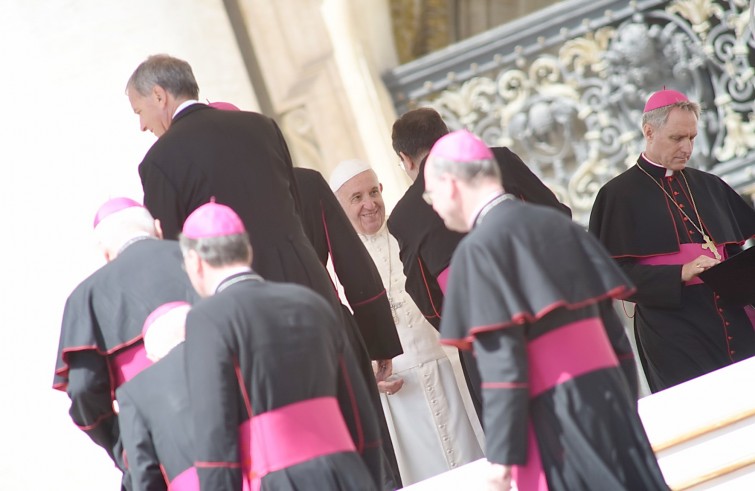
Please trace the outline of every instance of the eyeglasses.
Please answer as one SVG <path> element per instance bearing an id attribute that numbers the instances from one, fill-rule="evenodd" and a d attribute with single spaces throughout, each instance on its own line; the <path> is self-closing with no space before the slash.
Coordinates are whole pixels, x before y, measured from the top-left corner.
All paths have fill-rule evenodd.
<path id="1" fill-rule="evenodd" d="M 432 194 L 430 191 L 426 191 L 422 193 L 422 197 L 425 202 L 429 205 L 432 205 L 433 203 Z"/>

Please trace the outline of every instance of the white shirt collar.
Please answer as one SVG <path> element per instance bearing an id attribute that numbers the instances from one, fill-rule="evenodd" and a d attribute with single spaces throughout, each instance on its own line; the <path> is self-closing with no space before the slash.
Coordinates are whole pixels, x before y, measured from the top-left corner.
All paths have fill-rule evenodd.
<path id="1" fill-rule="evenodd" d="M 177 114 L 178 114 L 184 109 L 189 106 L 200 102 L 197 100 L 187 100 L 180 104 L 176 109 L 172 117 L 173 118 L 175 118 Z"/>

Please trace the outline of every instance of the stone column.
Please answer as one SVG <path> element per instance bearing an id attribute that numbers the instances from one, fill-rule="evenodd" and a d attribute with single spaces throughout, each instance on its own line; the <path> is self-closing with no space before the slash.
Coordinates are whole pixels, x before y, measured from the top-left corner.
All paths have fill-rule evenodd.
<path id="1" fill-rule="evenodd" d="M 395 65 L 395 51 L 390 43 L 389 13 L 386 0 L 359 2 L 358 8 L 345 0 L 239 0 L 239 4 L 262 74 L 270 104 L 289 144 L 295 165 L 320 170 L 327 180 L 332 168 L 343 160 L 351 158 L 364 159 L 372 164 L 384 185 L 386 204 L 389 209 L 403 193 L 408 182 L 390 145 L 390 128 L 396 117 L 390 98 L 379 77 L 379 69 Z"/>

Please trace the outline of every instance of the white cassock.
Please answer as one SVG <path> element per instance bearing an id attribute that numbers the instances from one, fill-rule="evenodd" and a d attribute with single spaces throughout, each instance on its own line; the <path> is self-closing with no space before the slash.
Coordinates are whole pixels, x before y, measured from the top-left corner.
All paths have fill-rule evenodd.
<path id="1" fill-rule="evenodd" d="M 398 392 L 389 396 L 381 392 L 381 401 L 390 432 L 404 485 L 409 485 L 484 457 L 484 435 L 464 378 L 457 349 L 440 345 L 438 332 L 423 316 L 405 289 L 405 280 L 397 242 L 384 225 L 376 235 L 368 236 L 359 234 L 378 269 L 388 295 L 404 353 L 393 359 L 393 373 L 404 379 L 404 385 Z"/>

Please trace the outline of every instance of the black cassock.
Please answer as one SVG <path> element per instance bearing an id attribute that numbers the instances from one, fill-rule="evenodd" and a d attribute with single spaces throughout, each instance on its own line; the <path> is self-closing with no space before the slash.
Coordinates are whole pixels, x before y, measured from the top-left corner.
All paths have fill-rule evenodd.
<path id="1" fill-rule="evenodd" d="M 325 266 L 330 256 L 335 273 L 354 312 L 343 306 L 342 310 L 351 340 L 362 374 L 370 392 L 379 422 L 386 460 L 390 467 L 390 478 L 383 488 L 394 489 L 401 487 L 401 478 L 390 435 L 381 404 L 370 360 L 391 359 L 403 353 L 384 286 L 372 259 L 331 189 L 318 171 L 295 167 L 294 172 L 302 202 L 302 222 L 306 234 L 312 243 L 321 263 Z"/>
<path id="2" fill-rule="evenodd" d="M 681 284 L 681 266 L 704 253 L 712 258 L 712 253 L 702 248 L 703 238 L 694 225 L 700 226 L 697 212 L 707 234 L 718 247 L 719 254 L 724 258 L 741 250 L 740 245 L 755 234 L 755 211 L 732 189 L 717 176 L 687 167 L 682 175 L 676 172 L 670 177 L 665 177 L 666 169 L 651 164 L 640 156 L 637 164 L 609 182 L 599 191 L 591 214 L 589 227 L 636 285 L 637 291 L 629 300 L 636 303 L 634 326 L 640 358 L 651 390 L 656 392 L 755 355 L 755 332 L 744 308 L 719 306 L 718 295 L 698 279 Z M 679 211 L 674 201 L 683 207 L 688 217 Z M 661 184 L 672 197 L 673 201 L 660 189 Z"/>
<path id="3" fill-rule="evenodd" d="M 147 368 L 117 389 L 117 398 L 119 406 L 119 421 L 124 448 L 128 459 L 128 469 L 134 491 L 146 490 L 153 491 L 170 489 L 174 491 L 199 491 L 199 483 L 194 465 L 193 428 L 191 419 L 189 397 L 186 381 L 184 346 L 180 344 L 158 362 Z"/>
<path id="4" fill-rule="evenodd" d="M 196 464 L 202 490 L 238 490 L 245 486 L 285 490 L 309 489 L 326 490 L 374 490 L 383 481 L 381 443 L 375 412 L 354 355 L 331 308 L 320 296 L 298 285 L 268 282 L 251 273 L 242 273 L 223 280 L 215 295 L 199 302 L 188 314 L 185 340 L 188 379 L 196 439 Z"/>
<path id="5" fill-rule="evenodd" d="M 254 251 L 253 268 L 267 280 L 292 282 L 310 287 L 331 301 L 335 309 L 338 305 L 332 284 L 303 231 L 299 213 L 300 203 L 290 155 L 284 138 L 275 122 L 266 116 L 253 112 L 220 110 L 199 103 L 188 106 L 175 116 L 170 127 L 152 146 L 138 167 L 144 191 L 144 204 L 156 219 L 160 219 L 164 237 L 176 239 L 188 215 L 213 197 L 220 203 L 231 207 L 243 221 Z"/>
<path id="6" fill-rule="evenodd" d="M 446 275 L 454 250 L 465 235 L 447 229 L 443 221 L 422 197 L 425 190 L 424 172 L 425 160 L 420 164 L 419 175 L 393 209 L 387 223 L 389 231 L 398 241 L 406 282 L 406 289 L 420 310 L 430 323 L 439 328 L 443 303 L 443 291 L 437 279 Z M 506 191 L 525 201 L 552 207 L 571 217 L 571 209 L 559 202 L 554 194 L 527 166 L 517 155 L 505 147 L 492 148 L 499 165 Z M 479 380 L 474 367 L 474 360 L 468 353 L 459 352 L 467 381 L 477 410 L 480 415 L 481 396 L 479 392 Z"/>
<path id="7" fill-rule="evenodd" d="M 630 294 L 632 285 L 593 236 L 558 212 L 516 200 L 498 198 L 492 201 L 454 253 L 441 326 L 443 341 L 464 348 L 473 347 L 482 379 L 487 456 L 490 462 L 513 466 L 519 490 L 656 490 L 667 489 L 636 410 L 637 380 L 630 344 L 609 299 Z"/>
<path id="8" fill-rule="evenodd" d="M 149 364 L 144 353 L 141 333 L 144 322 L 151 312 L 164 303 L 175 301 L 194 302 L 198 297 L 182 267 L 183 259 L 177 242 L 144 238 L 128 245 L 115 259 L 96 271 L 75 288 L 66 302 L 62 322 L 53 387 L 67 393 L 71 399 L 70 415 L 77 426 L 88 434 L 93 441 L 104 448 L 119 467 L 124 468 L 118 422 L 112 405 L 117 387 Z"/>

